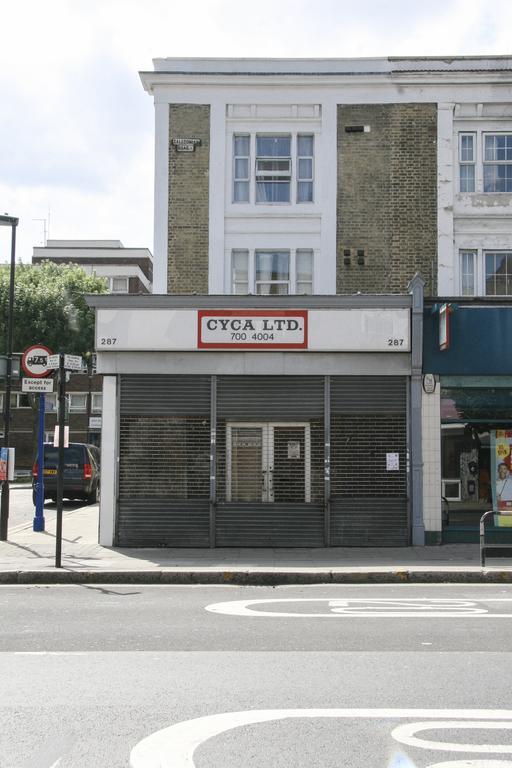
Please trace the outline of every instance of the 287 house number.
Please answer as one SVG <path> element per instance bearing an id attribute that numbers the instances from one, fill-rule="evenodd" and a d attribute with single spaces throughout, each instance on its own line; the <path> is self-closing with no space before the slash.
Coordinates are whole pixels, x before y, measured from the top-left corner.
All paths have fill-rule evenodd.
<path id="1" fill-rule="evenodd" d="M 114 337 L 101 337 L 100 340 L 100 345 L 107 345 L 111 346 L 116 344 L 118 338 Z"/>
<path id="2" fill-rule="evenodd" d="M 404 338 L 388 338 L 387 341 L 387 345 L 390 346 L 396 347 L 401 346 L 403 346 L 404 342 Z"/>

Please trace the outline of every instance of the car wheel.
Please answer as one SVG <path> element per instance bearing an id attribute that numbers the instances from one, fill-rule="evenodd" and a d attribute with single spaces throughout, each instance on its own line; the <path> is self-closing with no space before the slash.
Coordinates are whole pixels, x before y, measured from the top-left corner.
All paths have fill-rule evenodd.
<path id="1" fill-rule="evenodd" d="M 91 491 L 91 492 L 86 498 L 87 503 L 91 505 L 96 504 L 99 500 L 99 482 Z"/>

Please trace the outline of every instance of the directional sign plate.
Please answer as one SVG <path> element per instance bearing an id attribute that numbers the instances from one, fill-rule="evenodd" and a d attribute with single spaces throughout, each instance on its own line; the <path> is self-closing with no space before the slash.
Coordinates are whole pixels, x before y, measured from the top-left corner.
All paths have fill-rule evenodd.
<path id="1" fill-rule="evenodd" d="M 64 355 L 64 368 L 67 370 L 82 370 L 84 367 L 83 360 L 81 356 L 71 355 Z"/>

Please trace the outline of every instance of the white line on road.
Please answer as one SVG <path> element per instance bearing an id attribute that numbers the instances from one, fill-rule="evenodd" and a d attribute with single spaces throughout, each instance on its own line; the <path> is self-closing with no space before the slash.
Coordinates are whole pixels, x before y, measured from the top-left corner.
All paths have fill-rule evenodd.
<path id="1" fill-rule="evenodd" d="M 418 738 L 414 735 L 419 731 L 449 729 L 508 730 L 512 729 L 512 722 L 499 722 L 486 720 L 482 721 L 464 722 L 451 720 L 447 721 L 418 722 L 400 725 L 393 730 L 391 734 L 394 739 L 402 744 L 427 750 L 439 750 L 451 752 L 490 753 L 501 753 L 512 754 L 512 744 L 484 744 L 432 741 Z"/>
<path id="2" fill-rule="evenodd" d="M 209 612 L 235 616 L 253 617 L 292 618 L 391 617 L 450 618 L 512 618 L 512 613 L 490 613 L 483 603 L 494 602 L 512 603 L 512 598 L 497 598 L 478 601 L 444 598 L 413 598 L 406 600 L 397 598 L 353 599 L 308 598 L 276 598 L 230 601 L 210 604 L 204 608 Z M 327 603 L 331 612 L 304 613 L 302 612 L 253 610 L 253 606 L 274 604 L 280 603 L 301 605 L 305 603 Z"/>
<path id="3" fill-rule="evenodd" d="M 334 709 L 290 709 L 256 710 L 222 713 L 184 721 L 155 732 L 138 743 L 132 750 L 130 756 L 130 768 L 195 768 L 193 757 L 195 751 L 202 743 L 231 729 L 254 724 L 288 719 L 341 718 L 378 719 L 431 718 L 435 720 L 457 720 L 504 721 L 495 727 L 512 728 L 512 710 L 402 709 Z M 462 727 L 466 723 L 457 722 L 457 727 Z"/>

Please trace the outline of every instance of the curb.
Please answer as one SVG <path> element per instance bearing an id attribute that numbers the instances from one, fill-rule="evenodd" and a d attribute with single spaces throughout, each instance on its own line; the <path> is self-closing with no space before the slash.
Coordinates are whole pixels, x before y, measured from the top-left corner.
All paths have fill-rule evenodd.
<path id="1" fill-rule="evenodd" d="M 316 584 L 355 584 L 452 583 L 512 583 L 512 570 L 500 571 L 490 571 L 485 569 L 468 571 L 408 571 L 338 572 L 332 571 L 312 572 L 294 571 L 280 572 L 248 570 L 180 571 L 167 570 L 163 571 L 81 571 L 63 569 L 61 570 L 29 571 L 8 571 L 0 572 L 0 584 L 5 585 L 28 584 L 173 584 L 181 585 L 194 584 L 226 584 L 253 586 L 299 585 Z"/>

